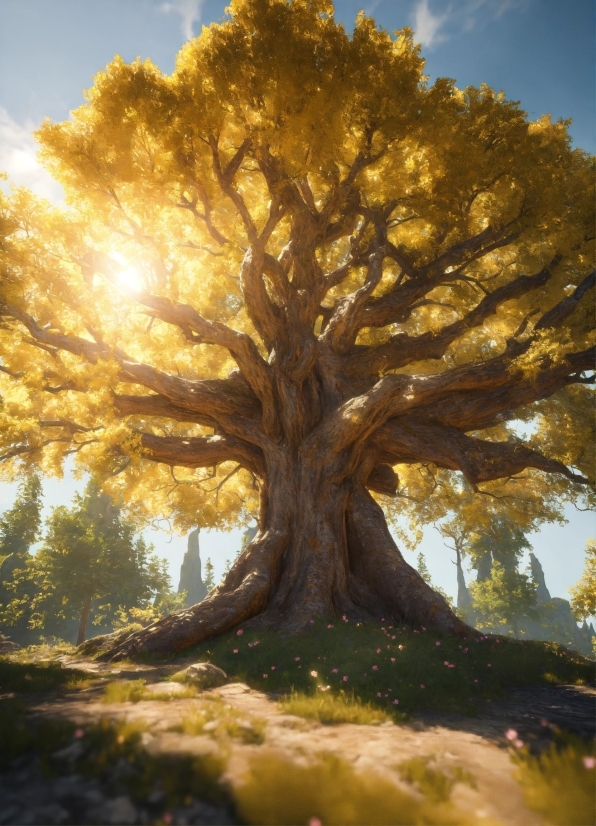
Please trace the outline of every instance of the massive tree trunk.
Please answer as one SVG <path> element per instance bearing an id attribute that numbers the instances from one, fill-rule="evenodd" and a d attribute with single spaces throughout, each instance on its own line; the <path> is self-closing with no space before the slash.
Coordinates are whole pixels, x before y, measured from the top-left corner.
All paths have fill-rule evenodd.
<path id="1" fill-rule="evenodd" d="M 244 623 L 250 627 L 275 629 L 297 634 L 317 618 L 333 619 L 343 617 L 350 621 L 365 621 L 385 617 L 415 626 L 423 625 L 463 636 L 474 635 L 474 631 L 458 618 L 441 595 L 435 592 L 403 558 L 390 533 L 382 510 L 362 484 L 351 479 L 341 479 L 342 457 L 304 455 L 296 458 L 277 450 L 277 459 L 262 493 L 262 504 L 258 532 L 226 577 L 225 581 L 201 603 L 171 615 L 132 635 L 104 657 L 116 660 L 144 652 L 159 654 L 181 650 L 195 643 Z"/>

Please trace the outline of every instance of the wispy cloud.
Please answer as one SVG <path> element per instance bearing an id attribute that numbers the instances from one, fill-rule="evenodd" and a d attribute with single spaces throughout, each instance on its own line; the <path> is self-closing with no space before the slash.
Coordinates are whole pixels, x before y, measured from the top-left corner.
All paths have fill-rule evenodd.
<path id="1" fill-rule="evenodd" d="M 62 188 L 39 163 L 36 156 L 39 149 L 31 133 L 35 127 L 31 124 L 23 125 L 18 124 L 8 113 L 4 108 L 0 107 L 0 170 L 9 174 L 9 183 L 26 186 L 38 195 L 46 198 L 55 204 L 63 201 L 63 192 Z"/>
<path id="2" fill-rule="evenodd" d="M 520 10 L 527 7 L 533 0 L 459 0 L 446 6 L 446 0 L 435 0 L 432 9 L 428 0 L 418 0 L 413 10 L 411 18 L 417 41 L 427 48 L 431 48 L 455 35 L 482 28 L 491 21 L 500 18 L 507 12 L 515 9 Z"/>
<path id="3" fill-rule="evenodd" d="M 160 11 L 167 14 L 174 13 L 180 16 L 183 36 L 187 41 L 195 36 L 193 28 L 194 24 L 200 21 L 201 15 L 205 0 L 171 0 L 160 6 Z"/>
<path id="4" fill-rule="evenodd" d="M 428 0 L 420 0 L 413 12 L 413 25 L 417 39 L 423 46 L 430 47 L 446 39 L 445 35 L 441 33 L 441 29 L 449 19 L 451 8 L 450 5 L 442 15 L 434 14 L 429 7 Z"/>

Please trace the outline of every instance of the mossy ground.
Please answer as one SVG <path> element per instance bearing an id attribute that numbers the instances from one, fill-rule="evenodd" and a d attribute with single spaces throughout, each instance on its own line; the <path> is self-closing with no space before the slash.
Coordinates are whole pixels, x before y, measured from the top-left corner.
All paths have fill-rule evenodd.
<path id="1" fill-rule="evenodd" d="M 245 682 L 253 688 L 270 692 L 315 694 L 324 690 L 337 694 L 341 691 L 386 711 L 412 712 L 418 709 L 478 714 L 478 701 L 499 698 L 506 688 L 540 683 L 588 685 L 594 682 L 594 663 L 558 644 L 490 636 L 477 640 L 464 640 L 420 628 L 414 629 L 385 622 L 355 624 L 315 620 L 307 633 L 290 637 L 273 632 L 259 632 L 248 629 L 226 633 L 185 650 L 180 656 L 211 662 L 223 669 L 232 680 Z"/>

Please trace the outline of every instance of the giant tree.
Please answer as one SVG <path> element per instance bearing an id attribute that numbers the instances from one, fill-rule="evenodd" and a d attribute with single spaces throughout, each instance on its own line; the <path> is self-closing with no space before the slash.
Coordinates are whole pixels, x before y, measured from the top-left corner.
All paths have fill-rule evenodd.
<path id="1" fill-rule="evenodd" d="M 45 123 L 37 134 L 46 166 L 65 187 L 66 208 L 50 209 L 21 190 L 3 203 L 4 275 L 1 287 L 4 459 L 39 462 L 52 471 L 69 452 L 138 508 L 169 510 L 180 523 L 222 525 L 247 517 L 258 495 L 259 531 L 209 598 L 130 637 L 113 654 L 179 649 L 247 621 L 298 631 L 315 615 L 392 616 L 459 634 L 472 633 L 398 552 L 377 499 L 401 501 L 399 473 L 460 472 L 471 488 L 496 495 L 490 485 L 557 474 L 570 491 L 586 484 L 592 466 L 584 432 L 589 423 L 587 385 L 592 380 L 593 166 L 585 152 L 572 149 L 564 122 L 528 121 L 519 105 L 485 87 L 460 90 L 447 78 L 429 85 L 410 30 L 390 35 L 362 14 L 349 34 L 334 20 L 331 0 L 235 0 L 227 18 L 184 46 L 170 77 L 148 62 L 115 60 L 98 74 L 84 104 L 66 123 Z M 527 442 L 506 421 L 515 416 L 539 420 Z"/>

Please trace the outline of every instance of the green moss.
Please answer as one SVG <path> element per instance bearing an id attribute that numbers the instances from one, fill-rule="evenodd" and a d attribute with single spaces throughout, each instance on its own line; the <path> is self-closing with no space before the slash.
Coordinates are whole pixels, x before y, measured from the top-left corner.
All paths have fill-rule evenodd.
<path id="1" fill-rule="evenodd" d="M 588 743 L 568 734 L 564 739 L 553 743 L 539 756 L 532 755 L 526 747 L 515 753 L 513 758 L 517 765 L 517 778 L 522 785 L 527 805 L 544 816 L 547 822 L 564 826 L 590 825 L 596 823 L 596 782 L 595 771 L 590 759 L 594 757 L 594 743 Z"/>
<path id="2" fill-rule="evenodd" d="M 349 696 L 342 691 L 336 694 L 316 692 L 315 696 L 297 692 L 293 692 L 288 696 L 281 699 L 280 704 L 282 710 L 286 713 L 314 720 L 326 724 L 341 723 L 364 724 L 376 724 L 395 721 L 401 722 L 407 719 L 406 715 L 393 712 L 389 713 L 368 703 L 364 703 L 354 696 Z"/>

